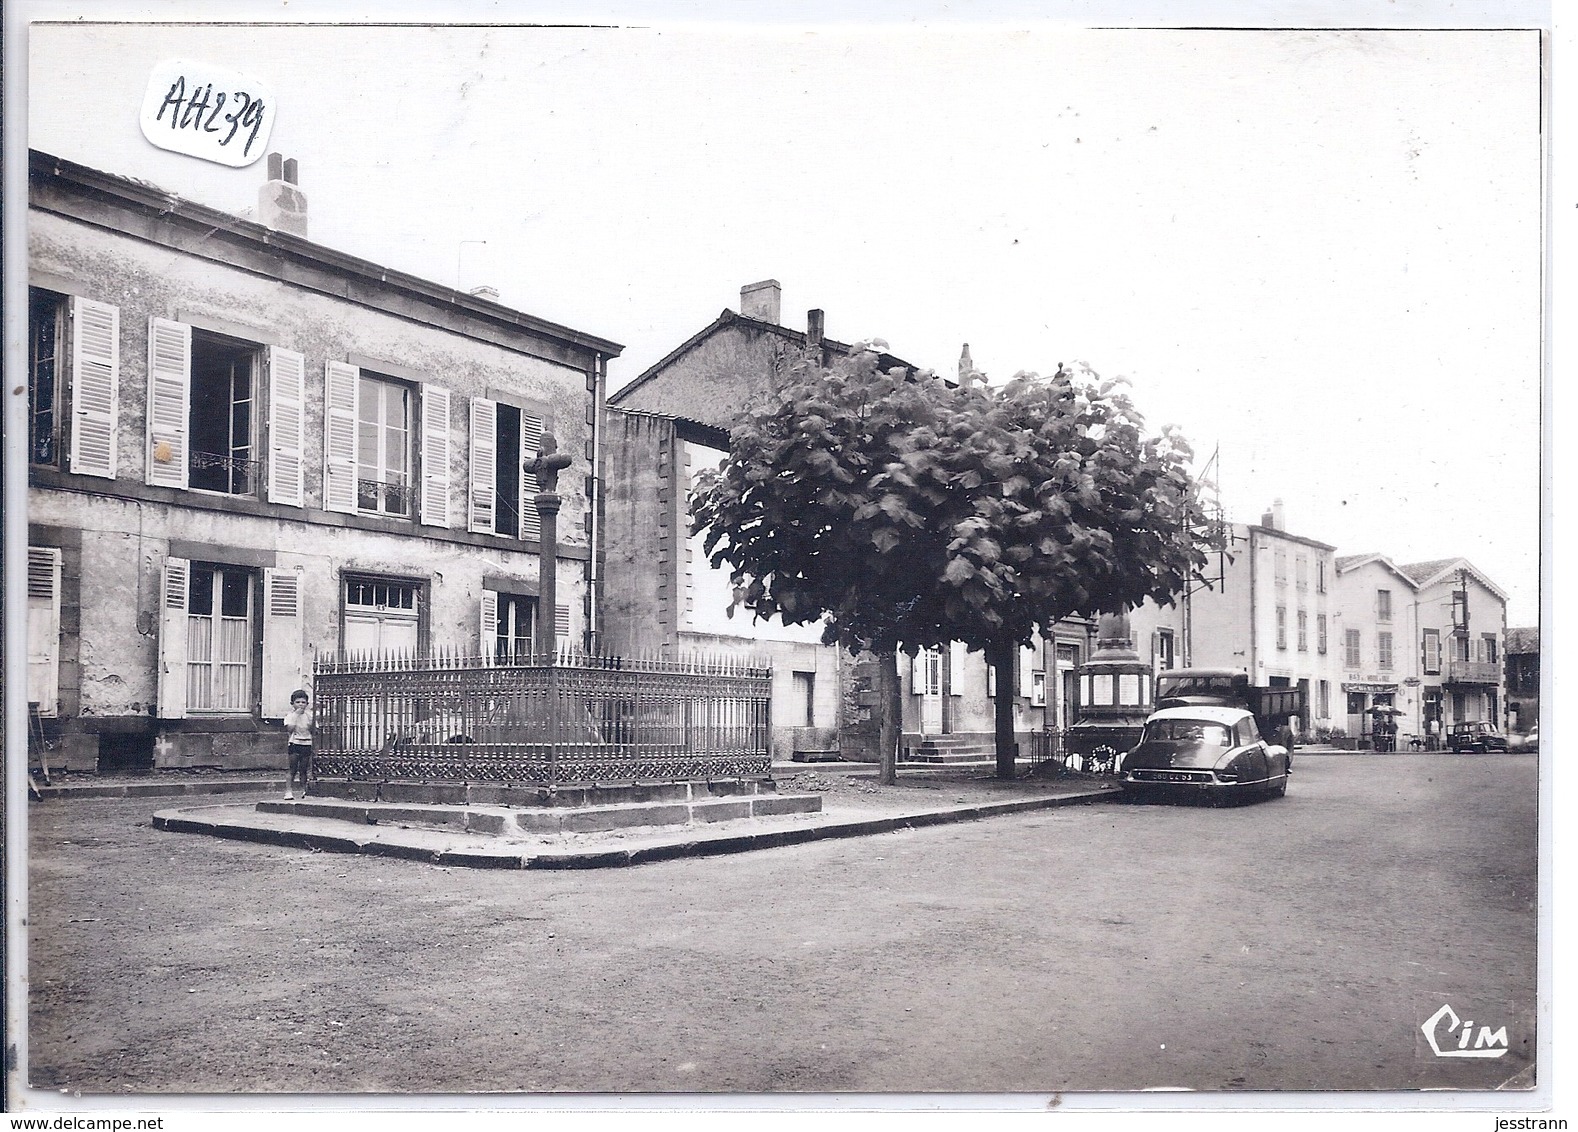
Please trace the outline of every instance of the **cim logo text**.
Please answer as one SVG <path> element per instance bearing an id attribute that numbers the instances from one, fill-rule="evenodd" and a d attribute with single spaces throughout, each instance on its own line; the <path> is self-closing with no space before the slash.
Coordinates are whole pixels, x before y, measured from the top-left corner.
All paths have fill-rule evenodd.
<path id="1" fill-rule="evenodd" d="M 1502 1026 L 1493 1031 L 1488 1025 L 1481 1025 L 1476 1035 L 1473 1020 L 1462 1021 L 1449 1004 L 1445 1004 L 1420 1027 L 1432 1049 L 1438 1057 L 1467 1058 L 1500 1058 L 1508 1052 L 1509 1045 L 1506 1027 Z"/>

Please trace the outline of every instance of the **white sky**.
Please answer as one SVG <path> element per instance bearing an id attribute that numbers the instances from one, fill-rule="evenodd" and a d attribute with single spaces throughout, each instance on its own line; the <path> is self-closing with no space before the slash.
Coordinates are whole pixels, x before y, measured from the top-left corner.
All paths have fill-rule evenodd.
<path id="1" fill-rule="evenodd" d="M 999 13 L 994 19 L 899 19 L 866 23 L 676 25 L 610 30 L 454 27 L 34 25 L 29 49 L 29 144 L 242 215 L 253 211 L 264 164 L 237 170 L 156 149 L 141 136 L 136 115 L 154 64 L 179 57 L 242 70 L 272 87 L 278 108 L 271 148 L 299 159 L 313 240 L 446 284 L 492 282 L 506 304 L 627 345 L 611 372 L 617 387 L 738 301 L 739 285 L 771 276 L 784 283 L 784 323 L 802 328 L 807 307 L 824 307 L 833 338 L 883 337 L 902 358 L 947 371 L 965 342 L 994 379 L 1075 359 L 1134 380 L 1134 397 L 1153 424 L 1178 423 L 1203 457 L 1221 443 L 1223 500 L 1233 518 L 1252 521 L 1281 496 L 1293 532 L 1404 562 L 1463 554 L 1508 591 L 1513 625 L 1537 620 L 1543 183 L 1538 37 L 1535 32 L 1092 31 Z M 487 5 L 481 18 L 530 18 L 530 6 Z"/>

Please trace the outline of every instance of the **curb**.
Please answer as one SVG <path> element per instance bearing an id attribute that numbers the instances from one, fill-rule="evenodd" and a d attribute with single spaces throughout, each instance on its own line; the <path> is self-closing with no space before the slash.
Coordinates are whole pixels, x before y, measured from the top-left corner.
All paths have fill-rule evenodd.
<path id="1" fill-rule="evenodd" d="M 201 780 L 189 782 L 88 784 L 66 786 L 44 785 L 37 785 L 40 799 L 165 797 L 252 792 L 278 792 L 285 788 L 286 780 L 258 778 L 243 780 Z"/>
<path id="2" fill-rule="evenodd" d="M 234 840 L 322 851 L 387 857 L 455 867 L 499 869 L 576 870 L 630 866 L 661 861 L 753 851 L 824 840 L 864 836 L 1097 802 L 1120 796 L 1118 791 L 1100 790 L 1051 797 L 976 804 L 948 809 L 830 822 L 821 825 L 736 834 L 716 838 L 683 840 L 628 849 L 527 853 L 477 849 L 432 849 L 421 845 L 317 832 L 272 828 L 196 818 L 178 810 L 154 813 L 152 826 L 170 832 L 203 834 Z"/>

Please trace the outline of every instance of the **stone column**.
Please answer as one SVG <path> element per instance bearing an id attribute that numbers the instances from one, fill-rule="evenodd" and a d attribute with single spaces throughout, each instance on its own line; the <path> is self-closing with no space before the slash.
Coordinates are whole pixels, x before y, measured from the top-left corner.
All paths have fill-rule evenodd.
<path id="1" fill-rule="evenodd" d="M 557 595 L 556 576 L 557 516 L 562 501 L 556 490 L 558 473 L 571 463 L 571 456 L 558 452 L 556 437 L 546 433 L 541 438 L 537 455 L 525 465 L 526 471 L 537 475 L 539 490 L 533 498 L 541 519 L 540 541 L 538 614 L 535 629 L 534 650 L 539 656 L 551 659 L 556 650 L 556 623 Z"/>
<path id="2" fill-rule="evenodd" d="M 541 656 L 552 657 L 556 649 L 557 580 L 556 575 L 557 519 L 562 500 L 556 492 L 545 491 L 535 494 L 534 501 L 540 515 L 541 545 L 539 568 L 539 599 L 535 630 L 534 651 Z"/>

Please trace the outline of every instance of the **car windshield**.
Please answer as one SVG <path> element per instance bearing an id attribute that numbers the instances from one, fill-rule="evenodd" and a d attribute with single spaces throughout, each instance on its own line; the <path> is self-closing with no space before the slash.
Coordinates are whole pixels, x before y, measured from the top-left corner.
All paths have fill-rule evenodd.
<path id="1" fill-rule="evenodd" d="M 1158 741 L 1185 742 L 1225 748 L 1231 745 L 1229 731 L 1226 726 L 1211 722 L 1188 719 L 1151 720 L 1146 726 L 1144 737 L 1145 742 Z"/>

